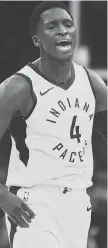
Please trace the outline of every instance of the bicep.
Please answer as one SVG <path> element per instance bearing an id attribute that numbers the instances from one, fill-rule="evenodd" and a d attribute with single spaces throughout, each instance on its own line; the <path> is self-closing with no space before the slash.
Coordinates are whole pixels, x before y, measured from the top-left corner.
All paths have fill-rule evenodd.
<path id="1" fill-rule="evenodd" d="M 2 137 L 9 125 L 10 121 L 11 120 L 15 105 L 13 100 L 12 102 L 11 100 L 9 96 L 9 94 L 8 96 L 4 85 L 1 85 L 0 88 L 0 140 Z"/>
<path id="2" fill-rule="evenodd" d="M 106 110 L 107 108 L 107 87 L 103 81 L 104 80 L 100 80 L 100 83 L 97 91 L 96 98 L 96 113 L 98 113 Z"/>
<path id="3" fill-rule="evenodd" d="M 94 72 L 90 70 L 89 71 L 92 82 L 95 94 L 96 102 L 96 111 L 94 112 L 98 113 L 103 111 L 107 109 L 107 87 L 105 83 L 99 75 L 98 75 Z"/>
<path id="4" fill-rule="evenodd" d="M 28 96 L 28 87 L 27 82 L 26 84 L 24 80 L 19 80 L 19 78 L 13 77 L 12 78 L 7 80 L 0 85 L 0 139 L 1 139 L 6 130 L 9 126 L 11 120 L 14 114 L 18 111 L 19 111 L 22 113 L 23 113 L 25 108 Z"/>

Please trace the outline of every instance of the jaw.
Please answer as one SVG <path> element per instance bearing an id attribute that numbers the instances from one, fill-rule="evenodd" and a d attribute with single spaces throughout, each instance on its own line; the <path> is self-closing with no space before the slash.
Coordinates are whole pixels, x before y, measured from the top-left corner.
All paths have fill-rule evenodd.
<path id="1" fill-rule="evenodd" d="M 69 61 L 71 59 L 72 61 L 73 53 L 74 52 L 72 48 L 71 49 L 63 48 L 62 49 L 58 50 L 60 49 L 57 49 L 55 55 L 54 55 L 56 58 L 62 60 L 60 61 L 65 61 L 65 60 Z"/>
<path id="2" fill-rule="evenodd" d="M 72 58 L 73 57 L 74 49 L 74 45 L 73 44 L 69 44 L 63 45 L 57 44 L 55 47 L 55 56 L 57 56 L 57 58 L 63 59 L 67 59 L 71 57 Z"/>
<path id="3" fill-rule="evenodd" d="M 59 53 L 55 53 L 55 54 L 50 56 L 55 62 L 56 65 L 59 64 L 63 65 L 62 64 L 64 65 L 69 63 L 72 62 L 72 58 L 73 56 L 72 52 L 67 54 L 66 52 L 66 54 L 62 53 L 63 54 Z"/>
<path id="4" fill-rule="evenodd" d="M 49 64 L 52 60 L 54 63 L 60 63 L 60 65 L 63 61 L 63 63 L 67 63 L 68 62 L 69 64 L 69 61 L 72 61 L 73 53 L 74 53 L 74 49 L 72 49 L 72 46 L 67 52 L 67 48 L 66 50 L 64 49 L 65 50 L 60 49 L 60 50 L 56 48 L 57 49 L 51 49 L 51 53 L 50 51 L 44 51 L 46 50 L 42 47 L 41 46 L 40 53 L 41 59 L 42 57 L 44 61 L 45 60 L 49 61 Z"/>

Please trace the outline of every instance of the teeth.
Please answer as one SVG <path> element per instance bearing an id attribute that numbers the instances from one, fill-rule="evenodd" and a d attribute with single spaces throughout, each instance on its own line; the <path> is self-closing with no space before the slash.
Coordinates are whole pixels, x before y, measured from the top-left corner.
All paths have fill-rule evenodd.
<path id="1" fill-rule="evenodd" d="M 66 50 L 70 49 L 71 45 L 67 44 L 69 45 L 62 46 L 58 45 L 57 47 L 58 49 L 63 51 Z"/>
<path id="2" fill-rule="evenodd" d="M 70 45 L 71 44 L 67 41 L 61 41 L 57 43 L 57 45 L 64 46 Z"/>

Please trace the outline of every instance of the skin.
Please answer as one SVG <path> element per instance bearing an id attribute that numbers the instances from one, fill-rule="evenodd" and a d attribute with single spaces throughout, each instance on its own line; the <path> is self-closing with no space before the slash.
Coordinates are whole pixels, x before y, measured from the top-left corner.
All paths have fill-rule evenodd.
<path id="1" fill-rule="evenodd" d="M 5 216 L 1 216 L 0 219 L 0 248 L 10 248 L 9 239 L 8 240 L 8 235 L 6 227 Z"/>
<path id="2" fill-rule="evenodd" d="M 3 185 L 5 185 L 7 178 L 8 169 L 10 156 L 11 152 L 12 143 L 11 138 L 11 134 L 12 136 L 16 142 L 16 146 L 20 156 L 21 160 L 25 165 L 26 167 L 27 159 L 27 155 L 26 157 L 23 157 L 22 149 L 26 152 L 26 156 L 27 154 L 27 152 L 25 144 L 26 131 L 26 127 L 23 120 L 20 118 L 20 114 L 18 112 L 17 115 L 15 115 L 9 127 L 9 130 L 7 130 L 2 139 L 0 142 L 0 183 Z M 7 230 L 6 226 L 6 222 L 4 213 L 2 209 L 0 209 L 0 248 L 10 248 L 9 239 Z M 13 235 L 11 235 L 11 236 L 10 242 L 12 246 L 13 236 Z M 14 230 L 16 226 L 14 223 Z M 22 132 L 23 130 L 23 134 L 22 136 Z M 16 137 L 16 133 L 17 131 L 17 135 Z M 19 147 L 19 145 L 23 145 Z M 13 230 L 12 233 L 14 233 Z"/>
<path id="3" fill-rule="evenodd" d="M 1 138 L 8 127 L 13 115 L 14 115 L 16 111 L 20 111 L 21 115 L 25 117 L 33 106 L 33 100 L 31 94 L 31 90 L 29 85 L 26 80 L 19 76 L 12 76 L 12 77 L 3 82 L 0 86 L 0 116 L 2 116 L 2 122 L 0 122 L 0 138 Z M 35 38 L 33 36 L 33 41 L 36 46 L 38 41 L 41 55 L 41 58 L 33 63 L 43 72 L 44 76 L 45 75 L 50 79 L 52 74 L 52 80 L 56 81 L 56 83 L 60 84 L 61 80 L 61 72 L 65 71 L 65 78 L 64 80 L 64 74 L 61 82 L 65 81 L 64 84 L 65 86 L 67 82 L 65 79 L 69 78 L 72 65 L 70 63 L 71 60 L 73 55 L 71 56 L 71 52 L 63 52 L 63 57 L 62 55 L 63 60 L 58 57 L 53 57 L 53 52 L 55 55 L 55 51 L 56 49 L 53 44 L 52 47 L 53 50 L 50 55 L 48 47 L 43 44 L 44 37 L 46 37 L 44 42 L 50 40 L 49 43 L 51 42 L 51 37 L 52 35 L 48 33 L 44 33 L 44 26 L 46 22 L 46 20 L 51 18 L 52 14 L 52 11 L 50 15 L 50 12 L 52 9 L 44 12 L 41 19 L 37 29 L 37 33 Z M 95 73 L 89 70 L 97 97 L 97 104 L 96 108 L 97 108 L 96 112 L 102 111 L 107 108 L 106 107 L 106 87 L 102 79 Z M 72 36 L 73 32 L 73 27 L 71 32 L 69 27 L 69 34 L 71 33 L 72 41 L 75 44 L 76 43 L 75 36 Z M 60 13 L 60 8 L 59 11 L 60 18 L 59 22 L 62 22 L 61 17 L 62 15 L 64 19 L 64 10 L 61 9 L 61 16 Z M 57 38 L 58 34 L 56 31 L 56 28 L 58 31 L 58 27 L 56 27 L 53 36 L 53 37 Z M 58 8 L 54 8 L 55 12 L 54 11 L 53 16 L 55 13 L 55 18 L 56 20 L 56 15 L 58 11 Z M 70 21 L 70 15 L 65 11 L 66 15 L 68 15 Z M 52 64 L 53 66 L 53 76 L 52 73 Z M 62 34 L 62 29 L 60 29 L 60 33 Z M 37 39 L 38 39 L 37 43 L 34 39 Z M 73 77 L 73 75 L 72 74 L 71 77 L 71 81 Z M 39 33 L 38 29 L 42 30 Z M 43 49 L 44 45 L 47 48 Z M 71 51 L 73 50 L 73 46 L 72 45 L 72 49 Z M 75 45 L 74 44 L 74 49 L 75 49 Z M 67 26 L 66 29 L 67 31 Z M 64 29 L 63 32 L 64 34 Z M 61 55 L 61 50 L 60 53 Z"/>
<path id="4" fill-rule="evenodd" d="M 11 137 L 9 133 L 9 131 L 8 129 L 0 142 L 0 184 L 1 182 L 4 186 L 5 185 L 7 177 L 8 167 L 10 155 L 11 147 Z M 0 210 L 0 248 L 10 248 L 10 246 L 8 237 L 7 228 L 6 230 L 5 216 L 1 208 Z"/>
<path id="5" fill-rule="evenodd" d="M 72 62 L 73 55 L 75 50 L 75 48 L 77 41 L 76 32 L 73 20 L 72 19 L 68 13 L 63 9 L 55 8 L 54 8 L 44 12 L 41 16 L 40 22 L 37 28 L 37 31 L 35 35 L 32 39 L 33 39 L 34 45 L 39 47 L 40 51 L 40 59 L 34 62 L 35 66 L 50 80 L 55 82 L 55 84 L 65 89 L 66 89 L 67 79 L 68 81 L 69 77 L 72 82 L 74 78 L 74 75 L 72 73 L 71 69 L 73 69 Z M 95 113 L 97 113 L 103 111 L 107 109 L 107 88 L 104 82 L 99 75 L 97 75 L 94 71 L 90 70 L 88 70 L 89 73 L 92 81 L 96 97 L 96 108 Z M 72 47 L 67 51 L 62 51 L 58 49 L 55 45 L 55 41 L 61 40 L 67 39 L 71 40 Z M 62 82 L 63 84 L 60 83 Z"/>
<path id="6" fill-rule="evenodd" d="M 71 85 L 74 79 L 74 74 L 72 62 L 73 54 L 75 49 L 76 41 L 76 32 L 73 21 L 70 16 L 65 10 L 58 8 L 54 8 L 44 12 L 41 16 L 40 21 L 37 28 L 36 34 L 32 38 L 34 45 L 39 47 L 40 51 L 40 56 L 39 60 L 35 61 L 34 65 L 50 80 L 59 87 L 66 89 L 68 84 Z M 20 76 L 15 75 L 3 82 L 0 86 L 0 121 L 0 139 L 4 136 L 3 135 L 8 127 L 11 120 L 16 111 L 20 111 L 22 116 L 26 117 L 33 105 L 33 100 L 31 94 L 31 90 L 29 84 L 25 79 Z M 1 200 L 0 205 L 8 215 L 12 218 L 12 209 L 14 209 L 14 216 L 18 216 L 18 220 L 15 220 L 19 226 L 24 226 L 20 217 L 20 212 L 23 205 L 22 201 L 18 197 L 14 196 L 5 189 L 1 183 L 0 188 L 0 198 Z M 106 109 L 106 100 L 107 98 L 106 87 L 102 79 L 94 72 L 89 70 L 90 75 L 93 83 L 96 96 L 96 113 L 100 112 Z M 72 44 L 69 49 L 61 50 L 56 47 L 55 41 L 67 39 L 67 38 L 71 40 Z M 26 218 L 23 211 L 22 215 Z M 27 212 L 31 212 L 28 209 Z M 29 219 L 27 222 L 31 221 Z"/>
<path id="7" fill-rule="evenodd" d="M 41 16 L 40 22 L 37 28 L 37 30 L 36 35 L 31 39 L 33 39 L 34 45 L 39 46 L 41 59 L 39 61 L 39 65 L 37 63 L 36 66 L 40 66 L 39 67 L 40 71 L 44 73 L 49 79 L 56 81 L 56 85 L 62 82 L 67 83 L 67 81 L 71 76 L 72 59 L 76 44 L 76 32 L 75 28 L 74 23 L 70 15 L 63 9 L 58 8 L 54 8 L 44 12 Z M 57 45 L 56 45 L 58 41 L 64 41 L 62 40 L 66 40 L 70 42 L 70 46 L 69 49 L 63 50 L 59 49 Z"/>
<path id="8" fill-rule="evenodd" d="M 76 32 L 73 20 L 70 15 L 66 12 L 66 10 L 58 8 L 54 8 L 44 12 L 41 16 L 40 22 L 37 28 L 37 32 L 38 42 L 40 39 L 41 58 L 42 56 L 42 52 L 45 53 L 49 54 L 49 56 L 56 59 L 56 60 L 65 61 L 72 58 L 76 44 Z M 59 49 L 56 45 L 57 42 L 60 41 L 65 40 L 63 39 L 69 40 L 72 46 L 67 50 L 63 51 Z"/>

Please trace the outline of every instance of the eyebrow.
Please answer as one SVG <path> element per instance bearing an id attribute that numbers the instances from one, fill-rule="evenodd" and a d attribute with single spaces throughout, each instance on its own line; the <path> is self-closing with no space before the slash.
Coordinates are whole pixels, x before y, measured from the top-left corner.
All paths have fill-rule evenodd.
<path id="1" fill-rule="evenodd" d="M 44 22 L 44 24 L 46 24 L 57 23 L 58 20 L 56 19 L 52 19 L 54 20 Z M 73 22 L 73 19 L 63 18 L 62 20 L 64 21 Z"/>

